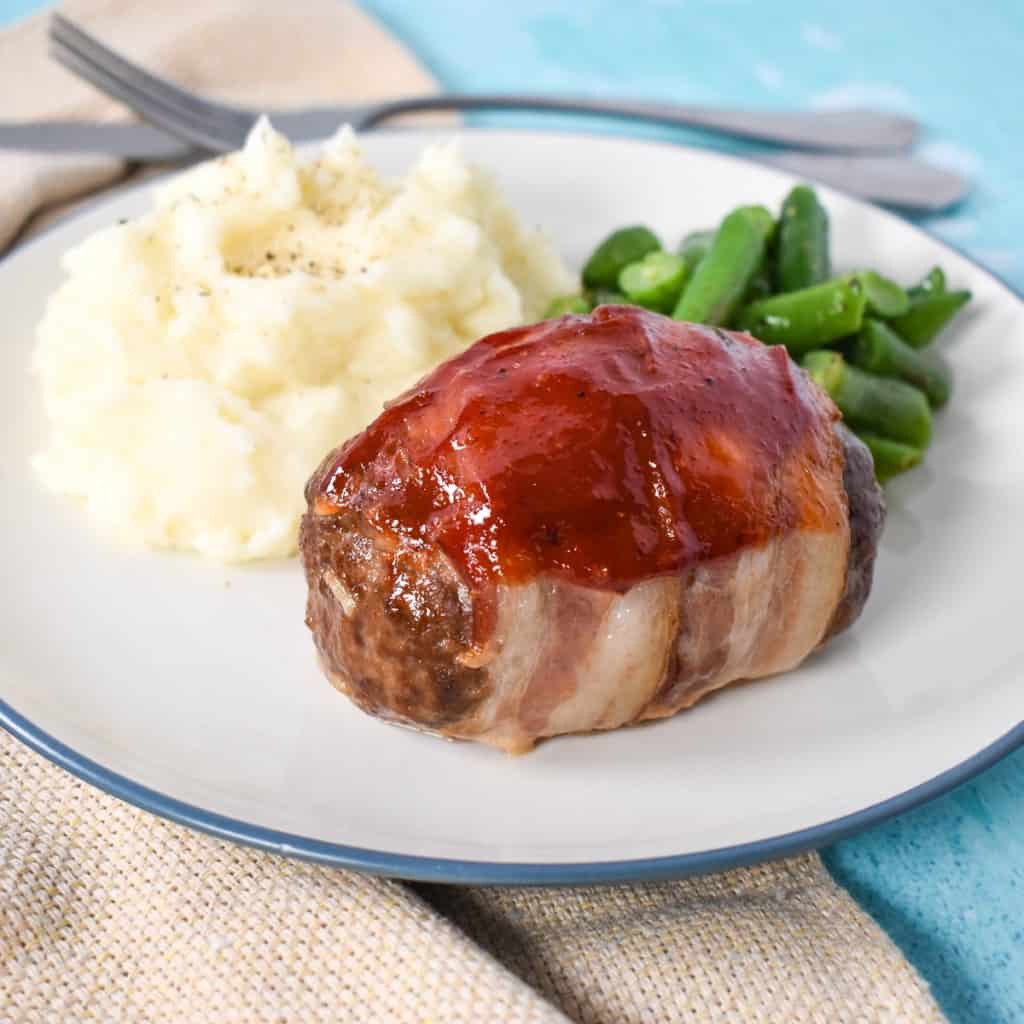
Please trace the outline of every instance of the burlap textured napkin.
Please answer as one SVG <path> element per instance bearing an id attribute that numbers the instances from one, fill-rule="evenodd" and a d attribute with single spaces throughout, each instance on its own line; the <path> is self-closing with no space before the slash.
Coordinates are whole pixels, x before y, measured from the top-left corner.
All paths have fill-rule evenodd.
<path id="1" fill-rule="evenodd" d="M 941 1015 L 922 983 L 891 942 L 828 876 L 815 855 L 688 881 L 612 888 L 532 890 L 410 886 L 283 859 L 220 842 L 149 816 L 79 782 L 0 732 L 0 1019 L 7 1024 L 86 1022 L 261 1022 L 401 1024 L 659 1024 L 676 1021 L 793 1024 L 942 1022 Z"/>
<path id="2" fill-rule="evenodd" d="M 0 732 L 0 1023 L 51 1022 L 365 1022 L 658 1024 L 662 1022 L 941 1022 L 943 1018 L 925 986 L 892 943 L 827 875 L 816 855 L 679 883 L 619 887 L 535 890 L 415 887 L 277 858 L 193 834 L 94 791 Z M 278 104 L 409 93 L 433 86 L 405 49 L 355 8 L 337 1 L 218 0 L 195 6 L 162 0 L 136 5 L 117 0 L 79 0 L 66 9 L 108 40 L 180 79 L 222 96 Z M 46 62 L 42 24 L 37 19 L 0 34 L 0 117 L 117 116 L 116 110 Z M 122 170 L 114 161 L 0 155 L 0 247 L 41 207 L 95 190 L 117 179 Z"/>
<path id="3" fill-rule="evenodd" d="M 402 44 L 348 0 L 205 0 L 201 3 L 161 0 L 72 0 L 59 8 L 138 61 L 213 96 L 244 104 L 278 106 L 366 100 L 412 95 L 436 89 L 435 81 Z M 45 17 L 30 18 L 0 33 L 0 118 L 14 120 L 81 118 L 111 120 L 130 119 L 124 110 L 46 58 Z M 0 151 L 0 252 L 37 210 L 95 191 L 119 178 L 125 169 L 118 161 L 99 156 L 65 157 Z"/>

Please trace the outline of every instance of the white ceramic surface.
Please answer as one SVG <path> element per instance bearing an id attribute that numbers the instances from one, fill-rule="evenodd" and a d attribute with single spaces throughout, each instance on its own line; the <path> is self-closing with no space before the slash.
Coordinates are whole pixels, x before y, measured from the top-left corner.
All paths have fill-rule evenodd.
<path id="1" fill-rule="evenodd" d="M 146 207 L 146 189 L 115 197 L 18 250 L 0 265 L 0 415 L 5 443 L 0 480 L 5 520 L 0 546 L 5 579 L 0 608 L 0 700 L 40 747 L 44 733 L 70 748 L 64 763 L 90 759 L 94 781 L 119 777 L 195 808 L 185 814 L 134 788 L 132 799 L 199 824 L 210 814 L 234 820 L 225 831 L 257 842 L 267 829 L 287 835 L 271 847 L 359 864 L 359 851 L 331 855 L 332 843 L 374 852 L 365 865 L 421 876 L 460 878 L 457 868 L 433 861 L 405 868 L 386 861 L 404 856 L 486 863 L 478 876 L 522 881 L 525 867 L 499 874 L 503 864 L 544 866 L 554 881 L 561 866 L 697 855 L 812 829 L 927 784 L 993 744 L 1024 720 L 1024 654 L 1019 573 L 1024 567 L 1024 464 L 1024 307 L 997 279 L 898 218 L 822 188 L 831 216 L 836 267 L 872 266 L 905 281 L 941 262 L 953 286 L 972 288 L 976 300 L 938 345 L 957 373 L 955 399 L 939 418 L 927 465 L 890 486 L 888 523 L 872 597 L 856 628 L 792 674 L 727 690 L 672 720 L 604 735 L 558 739 L 517 760 L 478 746 L 442 742 L 365 717 L 323 681 L 303 619 L 304 584 L 297 561 L 227 569 L 188 557 L 113 548 L 93 534 L 75 507 L 40 488 L 27 463 L 46 435 L 37 389 L 27 370 L 36 322 L 60 274 L 60 253 L 86 233 Z M 775 208 L 792 182 L 787 175 L 722 156 L 683 148 L 577 135 L 466 131 L 462 142 L 469 157 L 493 169 L 524 219 L 547 227 L 575 266 L 609 228 L 647 221 L 672 242 L 688 230 L 713 224 L 731 206 L 759 201 Z M 400 132 L 365 139 L 371 158 L 390 173 L 404 169 L 427 137 Z"/>

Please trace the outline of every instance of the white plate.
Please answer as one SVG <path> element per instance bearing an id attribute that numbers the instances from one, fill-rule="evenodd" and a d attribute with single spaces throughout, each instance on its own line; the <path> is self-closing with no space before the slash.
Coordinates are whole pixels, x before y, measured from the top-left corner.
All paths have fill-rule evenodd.
<path id="1" fill-rule="evenodd" d="M 321 678 L 303 619 L 304 583 L 296 561 L 228 571 L 188 557 L 118 551 L 95 537 L 74 507 L 39 488 L 26 461 L 45 436 L 37 391 L 26 374 L 35 327 L 47 296 L 58 283 L 60 253 L 90 231 L 146 207 L 145 189 L 106 202 L 24 247 L 0 265 L 0 414 L 6 445 L 0 484 L 6 517 L 0 548 L 6 579 L 0 610 L 0 720 L 23 740 L 100 787 L 175 820 L 272 850 L 408 877 L 495 882 L 607 880 L 671 875 L 717 868 L 819 845 L 948 788 L 1024 740 L 1024 634 L 1019 623 L 1024 531 L 1024 317 L 1021 302 L 991 274 L 894 216 L 822 188 L 832 219 L 836 266 L 870 265 L 905 281 L 941 262 L 955 286 L 972 288 L 976 300 L 940 344 L 957 372 L 955 400 L 940 418 L 928 464 L 889 488 L 890 513 L 873 595 L 854 630 L 786 677 L 730 689 L 667 722 L 609 734 L 556 740 L 517 760 L 476 745 L 445 743 L 365 717 Z M 669 240 L 712 223 L 739 202 L 777 206 L 792 180 L 782 173 L 712 153 L 618 139 L 539 133 L 465 131 L 468 156 L 494 170 L 523 217 L 548 227 L 574 265 L 610 227 L 649 222 Z M 402 171 L 425 142 L 423 134 L 368 136 L 369 156 L 389 173 Z"/>

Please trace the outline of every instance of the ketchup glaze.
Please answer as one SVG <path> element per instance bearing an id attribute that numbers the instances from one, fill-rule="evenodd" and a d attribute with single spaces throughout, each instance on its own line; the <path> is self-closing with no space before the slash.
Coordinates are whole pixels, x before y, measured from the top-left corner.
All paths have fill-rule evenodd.
<path id="1" fill-rule="evenodd" d="M 311 481 L 306 494 L 318 516 L 353 508 L 378 529 L 411 544 L 437 544 L 476 592 L 550 573 L 586 586 L 621 590 L 653 576 L 681 572 L 701 561 L 721 557 L 794 529 L 831 529 L 844 513 L 841 449 L 833 431 L 837 410 L 780 348 L 765 346 L 748 335 L 675 321 L 634 307 L 604 306 L 587 316 L 569 316 L 484 337 L 389 405 L 367 429 L 330 454 Z"/>

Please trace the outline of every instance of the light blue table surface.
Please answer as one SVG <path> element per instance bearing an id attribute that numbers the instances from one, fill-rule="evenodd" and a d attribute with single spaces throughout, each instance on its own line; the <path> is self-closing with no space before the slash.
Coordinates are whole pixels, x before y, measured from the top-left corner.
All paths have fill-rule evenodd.
<path id="1" fill-rule="evenodd" d="M 444 85 L 451 88 L 609 93 L 710 103 L 797 107 L 866 104 L 914 114 L 928 127 L 919 151 L 929 159 L 969 173 L 978 182 L 974 195 L 956 212 L 920 222 L 982 262 L 1024 293 L 1024 2 L 1017 0 L 971 4 L 955 0 L 860 0 L 856 3 L 749 0 L 517 0 L 364 0 L 364 5 L 414 48 Z M 947 796 L 824 851 L 829 869 L 882 925 L 927 979 L 947 1014 L 957 1024 L 999 1024 L 1024 1019 L 1024 750 Z M 0 0 L 0 22 L 41 6 L 35 0 Z M 688 133 L 650 128 L 637 131 L 645 136 L 694 140 Z"/>

